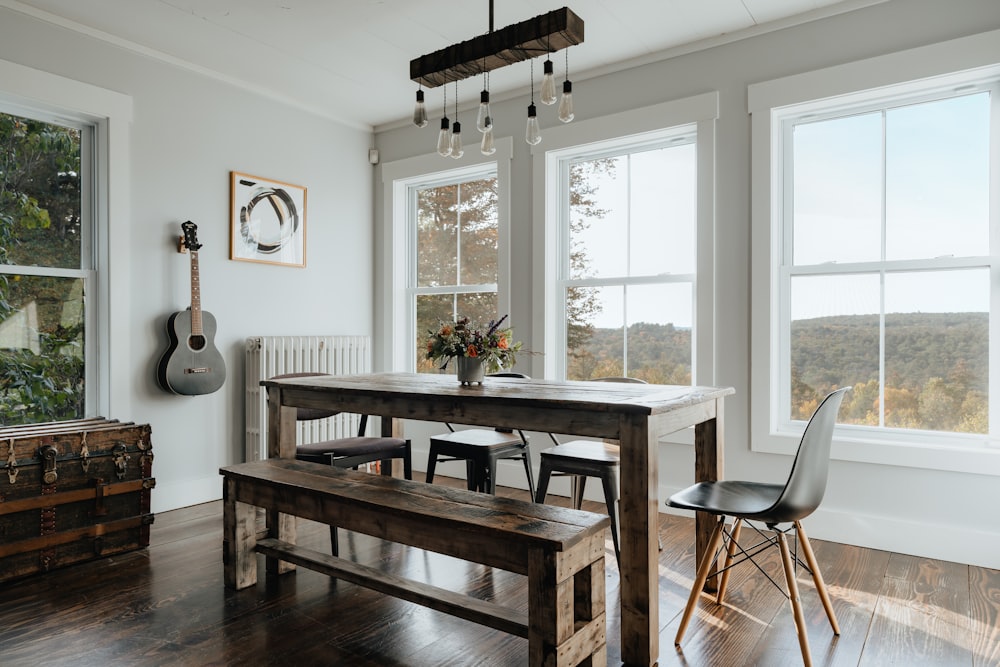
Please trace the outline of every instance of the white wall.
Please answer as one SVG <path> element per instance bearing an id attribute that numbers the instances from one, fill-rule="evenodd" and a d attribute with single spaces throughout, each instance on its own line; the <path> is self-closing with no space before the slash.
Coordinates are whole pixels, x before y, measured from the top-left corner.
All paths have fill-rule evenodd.
<path id="1" fill-rule="evenodd" d="M 1000 4 L 994 0 L 894 0 L 865 9 L 675 57 L 596 78 L 573 77 L 576 118 L 582 120 L 716 90 L 720 92 L 720 117 L 717 124 L 716 363 L 715 384 L 734 386 L 737 394 L 726 402 L 726 471 L 728 477 L 780 481 L 787 475 L 789 457 L 755 453 L 749 450 L 750 324 L 750 121 L 747 109 L 747 85 L 1000 28 Z M 825 505 L 808 522 L 815 537 L 1000 568 L 1000 522 L 995 518 L 1000 480 L 992 476 L 833 461 Z M 541 351 L 541 343 L 526 339 L 532 310 L 532 225 L 531 161 L 527 145 L 522 140 L 527 97 L 492 104 L 498 135 L 514 136 L 512 172 L 512 256 L 517 268 L 513 273 L 511 320 L 519 324 L 518 335 L 529 349 Z M 376 141 L 383 163 L 431 152 L 437 125 L 433 121 L 426 130 L 400 125 L 377 128 Z M 687 445 L 664 445 L 661 450 L 660 498 L 690 483 L 693 475 L 693 450 Z M 543 131 L 554 124 L 553 114 L 539 113 Z M 522 479 L 512 471 L 501 479 L 508 483 Z M 376 222 L 382 219 L 381 203 L 376 201 Z M 380 222 L 376 224 L 376 243 L 381 245 Z M 463 111 L 470 119 L 474 110 Z"/>
<path id="2" fill-rule="evenodd" d="M 108 417 L 152 425 L 157 488 L 152 493 L 154 512 L 221 498 L 220 466 L 243 460 L 243 339 L 253 335 L 308 334 L 372 334 L 373 299 L 372 170 L 366 159 L 371 133 L 365 128 L 351 128 L 194 73 L 7 10 L 0 8 L 0 58 L 130 96 L 133 103 L 130 165 L 131 215 L 129 248 L 111 259 L 112 280 L 128 282 L 125 324 L 130 350 L 123 364 L 116 362 L 111 381 L 119 390 L 125 386 L 129 400 L 112 404 Z M 229 173 L 231 169 L 308 187 L 306 269 L 229 261 Z M 180 222 L 189 219 L 198 224 L 203 308 L 215 315 L 220 329 L 215 342 L 227 361 L 228 379 L 222 390 L 208 396 L 184 397 L 163 393 L 155 383 L 156 362 L 166 345 L 165 322 L 170 313 L 190 305 L 189 258 L 175 251 Z"/>

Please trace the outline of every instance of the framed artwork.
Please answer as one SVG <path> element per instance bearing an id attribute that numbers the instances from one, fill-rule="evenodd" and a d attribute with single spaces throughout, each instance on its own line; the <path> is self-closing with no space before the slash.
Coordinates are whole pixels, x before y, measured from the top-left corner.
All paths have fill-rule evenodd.
<path id="1" fill-rule="evenodd" d="M 231 177 L 231 259 L 299 267 L 305 267 L 306 237 L 305 230 L 307 189 L 304 187 L 233 171 Z"/>

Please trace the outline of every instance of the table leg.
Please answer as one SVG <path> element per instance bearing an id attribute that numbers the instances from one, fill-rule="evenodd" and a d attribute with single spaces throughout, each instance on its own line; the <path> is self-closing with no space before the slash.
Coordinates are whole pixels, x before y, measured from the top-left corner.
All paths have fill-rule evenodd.
<path id="1" fill-rule="evenodd" d="M 275 387 L 268 387 L 268 458 L 294 458 L 296 447 L 296 426 L 297 408 L 282 405 L 282 389 Z M 265 514 L 269 537 L 275 537 L 290 544 L 296 544 L 296 520 L 294 516 L 268 510 Z M 267 572 L 280 574 L 296 569 L 294 564 L 268 557 L 266 561 Z"/>
<path id="2" fill-rule="evenodd" d="M 657 503 L 658 468 L 657 433 L 650 419 L 643 415 L 621 417 L 620 436 L 621 493 L 619 521 L 620 527 L 621 575 L 621 654 L 623 662 L 628 665 L 652 665 L 658 661 L 659 651 Z"/>
<path id="3" fill-rule="evenodd" d="M 723 478 L 724 463 L 723 428 L 723 399 L 716 399 L 715 418 L 707 420 L 695 426 L 695 482 L 716 481 Z M 712 533 L 717 519 L 713 516 L 699 511 L 696 515 L 696 562 L 701 562 L 704 552 L 708 549 Z M 705 592 L 716 592 L 718 584 L 717 567 L 710 569 L 704 588 Z"/>

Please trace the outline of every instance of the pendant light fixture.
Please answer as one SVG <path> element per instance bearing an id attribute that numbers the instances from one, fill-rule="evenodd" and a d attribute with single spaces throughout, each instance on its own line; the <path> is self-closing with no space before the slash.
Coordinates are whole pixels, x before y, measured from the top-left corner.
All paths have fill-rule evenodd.
<path id="1" fill-rule="evenodd" d="M 416 101 L 414 109 L 413 120 L 414 125 L 419 128 L 422 128 L 428 125 L 428 119 L 424 99 L 424 93 L 422 89 L 418 89 L 416 93 Z"/>
<path id="2" fill-rule="evenodd" d="M 565 75 L 565 79 L 563 83 L 562 95 L 558 109 L 558 117 L 561 122 L 567 123 L 573 120 L 574 116 L 572 93 L 572 83 L 568 77 L 568 51 L 566 54 Z"/>
<path id="3" fill-rule="evenodd" d="M 443 113 L 440 124 L 440 129 L 437 144 L 437 153 L 443 157 L 448 157 L 451 153 L 451 131 L 450 122 L 446 114 L 447 103 L 446 92 L 446 87 L 443 90 Z"/>
<path id="4" fill-rule="evenodd" d="M 540 130 L 537 118 L 537 110 L 534 103 L 533 92 L 533 60 L 531 66 L 530 103 L 528 107 L 526 131 L 526 142 L 530 145 L 537 145 L 541 140 Z"/>
<path id="5" fill-rule="evenodd" d="M 461 131 L 461 125 L 458 119 L 458 83 L 456 80 L 455 85 L 455 120 L 452 125 L 451 141 L 450 142 L 451 151 L 450 156 L 455 159 L 461 158 L 464 154 Z"/>
<path id="6" fill-rule="evenodd" d="M 559 100 L 558 118 L 565 123 L 573 119 L 572 83 L 568 80 L 568 66 L 561 99 L 557 96 L 551 54 L 584 42 L 584 21 L 568 8 L 564 7 L 494 31 L 494 0 L 489 0 L 489 32 L 410 61 L 410 78 L 420 86 L 431 88 L 470 77 L 525 60 L 531 61 L 531 83 L 526 140 L 535 146 L 541 139 L 533 88 L 533 59 L 545 53 L 540 93 L 541 103 L 549 105 Z M 437 152 L 443 156 L 462 157 L 463 151 L 456 90 L 455 122 L 449 126 L 446 100 L 438 140 Z M 484 76 L 476 128 L 482 133 L 481 152 L 487 156 L 494 152 L 494 119 L 490 107 L 489 78 Z M 421 128 L 419 111 L 423 98 L 423 89 L 417 89 L 417 105 L 414 110 L 414 124 Z"/>

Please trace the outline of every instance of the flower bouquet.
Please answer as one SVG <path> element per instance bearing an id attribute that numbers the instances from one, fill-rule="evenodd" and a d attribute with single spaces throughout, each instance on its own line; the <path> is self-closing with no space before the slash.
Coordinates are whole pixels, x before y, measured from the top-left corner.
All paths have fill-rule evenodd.
<path id="1" fill-rule="evenodd" d="M 437 331 L 428 331 L 429 336 L 426 347 L 426 357 L 436 361 L 443 360 L 442 369 L 446 367 L 451 358 L 470 358 L 478 360 L 483 369 L 490 373 L 511 367 L 516 361 L 515 355 L 521 348 L 521 342 L 512 342 L 512 328 L 500 328 L 508 316 L 505 315 L 498 320 L 492 320 L 485 326 L 471 324 L 469 318 L 460 318 L 453 322 L 443 322 Z"/>

